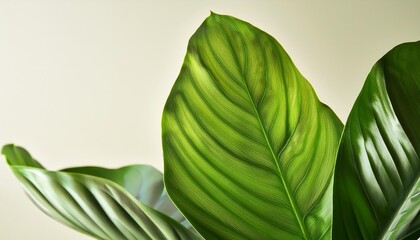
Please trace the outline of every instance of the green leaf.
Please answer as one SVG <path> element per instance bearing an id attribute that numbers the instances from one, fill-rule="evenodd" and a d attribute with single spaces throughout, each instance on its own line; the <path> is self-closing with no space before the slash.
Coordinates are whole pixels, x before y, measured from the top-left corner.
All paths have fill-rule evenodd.
<path id="1" fill-rule="evenodd" d="M 384 56 L 372 69 L 353 107 L 345 128 L 339 150 L 335 173 L 334 196 L 334 212 L 333 235 L 334 239 L 418 239 L 420 235 L 420 162 L 419 158 L 420 148 L 420 42 L 399 45 Z"/>
<path id="2" fill-rule="evenodd" d="M 299 72 L 278 42 L 266 33 L 243 21 L 227 16 L 211 14 L 190 39 L 183 66 L 165 106 L 162 123 L 165 167 L 164 180 L 170 197 L 190 222 L 206 239 L 330 239 L 332 190 L 332 178 L 336 152 L 343 125 L 333 112 L 319 101 L 311 86 Z"/>
<path id="3" fill-rule="evenodd" d="M 47 171 L 24 149 L 13 145 L 7 145 L 3 147 L 2 153 L 6 156 L 9 165 L 22 184 L 29 196 L 38 207 L 54 219 L 81 232 L 99 239 L 107 239 L 111 240 L 126 239 L 200 239 L 193 229 L 187 229 L 189 225 L 168 198 L 163 185 L 162 174 L 151 166 L 137 165 L 129 166 L 118 169 L 107 169 L 96 167 L 84 167 L 67 169 L 60 171 Z"/>
<path id="4" fill-rule="evenodd" d="M 170 217 L 178 222 L 183 224 L 186 228 L 192 229 L 192 227 L 171 201 L 167 193 L 163 183 L 163 174 L 154 168 L 154 167 L 146 165 L 131 165 L 116 169 L 109 169 L 98 167 L 82 167 L 63 169 L 62 172 L 67 172 L 78 173 L 107 179 L 121 186 L 132 196 L 142 203 Z"/>

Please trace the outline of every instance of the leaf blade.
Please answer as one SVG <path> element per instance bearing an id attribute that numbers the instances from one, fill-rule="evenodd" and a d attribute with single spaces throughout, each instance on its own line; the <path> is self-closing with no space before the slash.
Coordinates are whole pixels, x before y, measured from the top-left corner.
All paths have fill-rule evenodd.
<path id="1" fill-rule="evenodd" d="M 118 184 L 122 187 L 136 199 L 140 202 L 164 214 L 181 223 L 187 228 L 192 229 L 191 225 L 188 222 L 182 215 L 172 202 L 167 194 L 166 190 L 163 183 L 163 174 L 151 166 L 145 165 L 131 165 L 116 169 L 110 169 L 99 167 L 80 167 L 63 169 L 61 172 L 76 173 L 103 178 Z"/>
<path id="2" fill-rule="evenodd" d="M 337 239 L 355 239 L 359 238 L 376 239 L 400 238 L 412 231 L 414 237 L 418 239 L 420 202 L 419 196 L 420 190 L 420 162 L 418 153 L 420 149 L 419 139 L 420 105 L 420 42 L 399 45 L 389 52 L 374 65 L 357 100 L 354 105 L 346 125 L 338 154 L 335 177 L 334 196 L 334 220 L 333 237 Z"/>
<path id="3" fill-rule="evenodd" d="M 262 238 L 266 239 L 281 238 L 318 238 L 329 232 L 331 200 L 330 184 L 334 159 L 342 124 L 331 110 L 319 102 L 312 88 L 297 70 L 285 51 L 272 37 L 249 24 L 231 17 L 212 14 L 202 25 L 190 40 L 182 69 L 167 101 L 162 120 L 162 134 L 165 163 L 165 183 L 171 198 L 193 225 L 206 238 Z M 302 147 L 301 141 L 315 146 Z M 321 144 L 324 140 L 330 144 Z M 189 185 L 185 190 L 182 185 Z M 325 164 L 322 169 L 319 163 Z"/>
<path id="4" fill-rule="evenodd" d="M 114 170 L 94 167 L 75 168 L 62 171 L 48 171 L 35 161 L 25 149 L 10 144 L 3 147 L 2 152 L 6 157 L 10 167 L 23 185 L 29 196 L 40 209 L 56 220 L 76 230 L 99 239 L 200 239 L 193 230 L 189 230 L 175 220 L 160 212 L 165 209 L 163 205 L 155 206 L 150 202 L 142 203 L 143 198 L 135 198 L 127 192 L 122 183 L 127 183 L 124 177 L 126 172 L 134 172 L 128 180 L 129 185 L 145 171 L 156 178 L 154 183 L 162 182 L 162 175 L 155 169 L 148 166 L 136 165 Z M 146 187 L 150 195 L 159 195 L 163 199 L 168 198 L 164 194 L 163 187 L 155 189 L 151 186 Z M 170 214 L 175 212 L 168 211 L 164 212 Z M 121 180 L 116 182 L 112 180 Z M 157 210 L 151 208 L 157 207 Z M 161 204 L 165 203 L 164 199 Z"/>

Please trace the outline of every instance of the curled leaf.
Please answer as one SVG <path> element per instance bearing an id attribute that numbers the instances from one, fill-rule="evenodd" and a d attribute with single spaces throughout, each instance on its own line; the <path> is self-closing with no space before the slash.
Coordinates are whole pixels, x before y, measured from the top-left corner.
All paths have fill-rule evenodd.
<path id="1" fill-rule="evenodd" d="M 6 157 L 8 164 L 22 184 L 28 195 L 39 208 L 56 220 L 81 232 L 99 239 L 113 240 L 120 239 L 201 239 L 189 225 L 168 198 L 162 183 L 162 174 L 152 167 L 144 165 L 137 165 L 129 166 L 118 169 L 107 169 L 96 167 L 84 167 L 67 169 L 60 171 L 49 171 L 43 168 L 25 149 L 12 145 L 3 146 L 2 152 Z"/>

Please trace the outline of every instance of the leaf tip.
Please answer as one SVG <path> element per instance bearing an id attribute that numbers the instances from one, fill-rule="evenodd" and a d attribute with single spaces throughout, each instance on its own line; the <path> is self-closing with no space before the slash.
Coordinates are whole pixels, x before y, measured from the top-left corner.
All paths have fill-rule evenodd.
<path id="1" fill-rule="evenodd" d="M 206 19 L 213 19 L 217 21 L 218 20 L 226 16 L 226 15 L 219 14 L 211 10 L 210 11 L 210 16 Z"/>
<path id="2" fill-rule="evenodd" d="M 213 12 L 215 11 L 210 10 L 210 17 L 213 16 L 213 17 L 218 16 L 220 16 L 220 14 Z"/>
<path id="3" fill-rule="evenodd" d="M 4 145 L 3 146 L 1 152 L 1 154 L 5 156 L 6 158 L 8 153 L 9 152 L 15 147 L 14 144 L 6 144 Z"/>

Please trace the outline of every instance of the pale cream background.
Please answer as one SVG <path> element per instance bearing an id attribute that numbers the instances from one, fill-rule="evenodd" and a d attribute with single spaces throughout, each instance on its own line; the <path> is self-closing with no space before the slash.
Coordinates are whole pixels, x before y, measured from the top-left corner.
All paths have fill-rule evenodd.
<path id="1" fill-rule="evenodd" d="M 289 1 L 246 1 L 234 0 L 192 1 L 133 0 L 110 1 L 68 0 L 34 1 L 2 0 L 0 4 L 0 145 L 12 142 L 26 147 L 46 166 L 53 169 L 81 165 L 97 165 L 113 167 L 136 163 L 149 163 L 161 169 L 163 165 L 160 141 L 160 121 L 163 105 L 181 66 L 189 37 L 208 15 L 210 10 L 238 17 L 250 22 L 271 34 L 281 42 L 303 74 L 309 79 L 318 93 L 321 100 L 333 108 L 342 120 L 346 118 L 368 72 L 375 61 L 391 48 L 401 42 L 420 40 L 420 0 L 392 1 Z M 52 220 L 40 212 L 28 199 L 1 156 L 0 165 L 0 240 L 52 239 L 71 240 L 88 238 Z"/>

